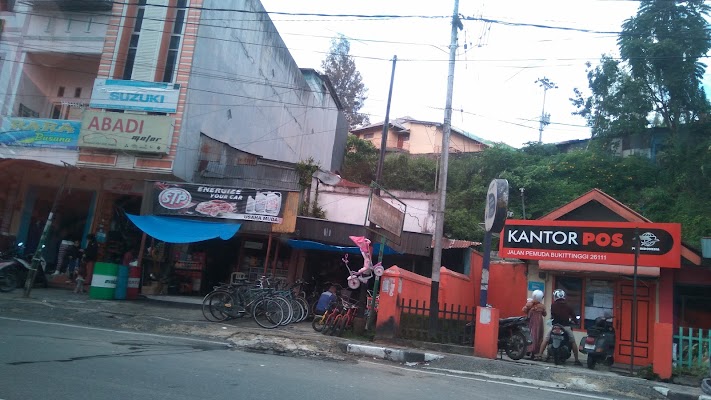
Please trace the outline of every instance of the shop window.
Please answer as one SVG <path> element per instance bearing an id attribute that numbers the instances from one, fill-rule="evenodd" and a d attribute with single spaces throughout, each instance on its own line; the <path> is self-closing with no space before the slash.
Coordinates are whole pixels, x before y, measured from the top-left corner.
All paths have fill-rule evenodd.
<path id="1" fill-rule="evenodd" d="M 123 79 L 126 80 L 130 80 L 132 75 L 140 34 L 146 6 L 147 0 L 138 0 L 138 7 L 133 30 L 130 40 L 124 68 Z"/>
<path id="2" fill-rule="evenodd" d="M 585 307 L 583 311 L 584 326 L 591 326 L 587 324 L 593 324 L 596 318 L 608 315 L 613 316 L 614 282 L 604 280 L 588 279 L 585 282 Z"/>
<path id="3" fill-rule="evenodd" d="M 86 108 L 86 104 L 78 102 L 57 102 L 53 103 L 50 118 L 54 119 L 69 120 L 81 120 L 83 110 Z"/>
<path id="4" fill-rule="evenodd" d="M 557 277 L 555 281 L 555 289 L 563 289 L 566 293 L 567 302 L 571 307 L 575 314 L 580 316 L 581 320 L 581 325 L 578 329 L 586 329 L 587 324 L 593 324 L 596 318 L 607 315 L 613 316 L 614 283 L 606 280 L 586 279 L 575 277 Z"/>
<path id="5" fill-rule="evenodd" d="M 19 105 L 18 111 L 18 115 L 19 117 L 32 118 L 37 118 L 39 117 L 39 113 L 35 111 L 21 103 Z"/>
<path id="6" fill-rule="evenodd" d="M 172 82 L 178 59 L 178 54 L 183 33 L 183 29 L 187 10 L 187 0 L 178 0 L 176 8 L 177 8 L 173 28 L 171 34 L 166 60 L 166 63 L 164 71 L 163 82 Z"/>
<path id="7" fill-rule="evenodd" d="M 683 327 L 706 329 L 711 329 L 711 310 L 708 308 L 711 303 L 711 291 L 709 286 L 701 286 L 679 285 L 675 288 L 675 306 L 678 326 Z"/>
<path id="8" fill-rule="evenodd" d="M 66 119 L 66 115 L 67 114 L 63 113 L 63 108 L 61 103 L 54 103 L 53 106 L 52 110 L 51 119 Z"/>
<path id="9" fill-rule="evenodd" d="M 555 289 L 561 289 L 565 291 L 567 303 L 570 305 L 576 315 L 580 315 L 582 320 L 582 307 L 583 279 L 574 277 L 557 277 L 556 282 Z"/>

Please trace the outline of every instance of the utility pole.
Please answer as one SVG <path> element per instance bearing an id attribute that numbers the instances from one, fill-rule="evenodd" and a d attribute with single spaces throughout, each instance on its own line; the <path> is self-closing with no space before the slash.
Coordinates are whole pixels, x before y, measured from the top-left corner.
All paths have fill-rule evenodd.
<path id="1" fill-rule="evenodd" d="M 544 127 L 550 124 L 550 114 L 545 114 L 545 108 L 546 94 L 548 90 L 558 88 L 558 86 L 547 78 L 537 79 L 534 83 L 539 83 L 539 84 L 544 90 L 543 102 L 542 111 L 540 119 L 539 130 L 539 144 L 543 143 L 542 142 L 542 134 Z"/>
<path id="2" fill-rule="evenodd" d="M 374 194 L 380 196 L 380 185 L 382 177 L 387 141 L 387 137 L 389 129 L 389 118 L 395 71 L 397 56 L 393 55 L 391 77 L 385 115 L 381 137 L 381 143 L 379 159 L 376 174 Z M 371 307 L 366 324 L 366 330 L 372 329 L 375 318 L 375 307 L 379 289 L 380 277 L 375 275 L 373 293 L 370 306 Z M 385 249 L 386 240 L 383 235 L 380 242 L 380 248 L 378 262 L 382 262 Z M 374 224 L 370 223 L 370 228 L 375 228 Z"/>
<path id="3" fill-rule="evenodd" d="M 50 211 L 33 257 L 30 269 L 28 272 L 24 288 L 23 297 L 28 298 L 33 287 L 38 268 L 44 268 L 41 266 L 42 254 L 54 217 L 58 203 L 63 193 L 69 176 L 70 170 L 67 170 L 60 186 L 56 194 Z M 66 168 L 75 168 L 67 163 L 63 161 L 62 162 Z"/>
<path id="4" fill-rule="evenodd" d="M 522 209 L 522 219 L 526 220 L 525 201 L 525 195 L 524 197 L 525 188 L 523 187 L 519 188 L 519 189 L 521 193 Z"/>
<path id="5" fill-rule="evenodd" d="M 446 195 L 449 149 L 449 144 L 451 129 L 452 103 L 458 29 L 464 29 L 458 13 L 459 0 L 455 0 L 452 21 L 447 91 L 443 129 L 438 186 L 438 199 L 436 203 L 436 220 L 434 238 L 433 258 L 431 280 L 430 310 L 429 333 L 430 337 L 434 337 L 437 330 L 439 308 L 438 303 L 438 298 L 440 275 L 444 214 L 446 203 Z"/>

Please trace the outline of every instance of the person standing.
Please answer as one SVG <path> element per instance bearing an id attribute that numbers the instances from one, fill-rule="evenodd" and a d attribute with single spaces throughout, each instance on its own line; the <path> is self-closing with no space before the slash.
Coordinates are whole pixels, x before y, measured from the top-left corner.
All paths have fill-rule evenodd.
<path id="1" fill-rule="evenodd" d="M 527 352 L 531 354 L 531 358 L 534 359 L 539 352 L 541 343 L 542 343 L 544 330 L 544 317 L 548 315 L 542 302 L 543 298 L 543 292 L 540 290 L 534 290 L 532 296 L 532 297 L 522 310 L 529 318 L 528 322 L 532 340 L 532 344 L 528 346 Z"/>
<path id="2" fill-rule="evenodd" d="M 87 237 L 87 243 L 86 247 L 82 250 L 83 254 L 82 260 L 84 264 L 84 270 L 85 274 L 84 276 L 86 283 L 87 281 L 90 286 L 93 275 L 94 263 L 96 262 L 98 255 L 98 246 L 95 234 L 88 234 Z"/>

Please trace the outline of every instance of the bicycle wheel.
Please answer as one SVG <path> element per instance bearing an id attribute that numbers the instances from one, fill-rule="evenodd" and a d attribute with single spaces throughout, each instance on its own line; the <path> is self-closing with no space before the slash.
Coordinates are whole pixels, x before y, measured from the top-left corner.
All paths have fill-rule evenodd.
<path id="1" fill-rule="evenodd" d="M 233 308 L 234 304 L 234 301 L 232 297 L 229 293 L 222 291 L 216 291 L 207 295 L 203 302 L 203 314 L 208 321 L 215 322 L 222 322 L 232 317 L 234 312 Z"/>
<path id="2" fill-rule="evenodd" d="M 0 270 L 0 292 L 8 292 L 14 290 L 17 286 L 17 276 L 14 271 L 9 268 L 4 268 L 6 269 Z"/>
<path id="3" fill-rule="evenodd" d="M 324 334 L 329 334 L 327 335 L 333 336 L 336 334 L 337 328 L 341 322 L 345 317 L 344 314 L 339 314 L 339 315 L 335 317 L 331 325 L 330 324 L 330 329 L 326 333 L 324 330 Z"/>
<path id="4" fill-rule="evenodd" d="M 270 298 L 266 298 L 256 302 L 253 306 L 253 311 L 252 316 L 256 323 L 260 326 L 267 329 L 272 329 L 278 327 L 284 316 L 284 312 L 280 303 Z"/>
<path id="5" fill-rule="evenodd" d="M 312 327 L 315 331 L 320 333 L 324 329 L 326 320 L 328 317 L 328 313 L 327 313 L 323 315 L 315 315 L 312 321 Z"/>
<path id="6" fill-rule="evenodd" d="M 340 337 L 346 329 L 347 321 L 348 318 L 344 317 L 338 321 L 338 323 L 334 329 L 334 331 L 333 335 Z"/>
<path id="7" fill-rule="evenodd" d="M 329 333 L 333 327 L 337 317 L 339 315 L 337 311 L 333 311 L 328 314 L 328 316 L 324 322 L 324 326 L 321 332 L 321 333 L 325 335 L 329 334 Z"/>
<path id="8" fill-rule="evenodd" d="M 309 316 L 310 307 L 307 301 L 302 297 L 298 297 L 297 300 L 302 306 L 304 310 L 304 314 L 301 321 L 298 322 L 300 322 L 307 319 Z"/>
<path id="9" fill-rule="evenodd" d="M 293 310 L 293 314 L 292 321 L 293 323 L 297 323 L 301 321 L 303 318 L 305 312 L 301 305 L 297 300 L 292 298 L 291 300 L 290 298 L 290 304 Z"/>
<path id="10" fill-rule="evenodd" d="M 293 314 L 293 310 L 289 301 L 289 300 L 282 296 L 270 296 L 271 299 L 277 301 L 281 306 L 284 312 L 283 318 L 280 324 L 284 326 L 288 325 L 292 320 Z"/>
<path id="11" fill-rule="evenodd" d="M 209 301 L 209 299 L 214 292 L 210 292 L 203 298 L 202 305 L 202 311 L 204 318 L 210 322 L 219 322 L 212 314 L 210 310 Z"/>

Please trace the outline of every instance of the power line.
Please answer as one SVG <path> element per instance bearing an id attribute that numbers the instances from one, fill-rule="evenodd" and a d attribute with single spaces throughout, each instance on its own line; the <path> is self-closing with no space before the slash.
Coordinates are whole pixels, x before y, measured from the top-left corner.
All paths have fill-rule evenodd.
<path id="1" fill-rule="evenodd" d="M 487 23 L 495 23 L 513 26 L 531 27 L 582 32 L 587 33 L 622 35 L 624 32 L 608 31 L 603 31 L 587 29 L 536 24 L 517 22 L 511 22 L 481 17 L 464 17 L 461 19 L 480 21 Z M 290 49 L 283 45 L 271 45 L 263 43 L 258 43 L 246 42 L 239 39 L 232 39 L 222 38 L 185 33 L 184 36 L 235 43 L 239 43 L 243 45 L 251 45 L 263 47 L 269 47 L 281 49 L 289 51 L 307 51 L 319 54 L 329 54 L 329 51 L 320 51 L 309 49 Z M 491 59 L 455 60 L 459 63 L 478 62 L 521 62 L 544 61 L 556 60 L 557 61 L 586 61 L 599 58 L 599 55 L 594 57 L 576 58 L 545 58 L 509 59 Z M 223 29 L 252 31 L 250 29 L 244 28 L 205 24 L 201 22 L 196 23 L 192 23 L 185 21 L 185 25 L 192 24 Z M 403 58 L 398 61 L 415 62 L 447 62 L 450 60 L 444 59 L 414 59 Z M 390 61 L 390 59 L 381 57 L 365 56 L 350 54 L 351 57 L 380 61 Z M 71 18 L 63 18 L 28 12 L 15 12 L 21 14 L 49 17 L 62 20 L 71 20 Z M 127 27 L 133 25 L 123 24 L 114 24 L 95 21 L 91 24 L 103 25 L 117 27 Z M 678 57 L 644 57 L 644 59 L 650 59 L 659 60 L 680 58 Z M 280 34 L 276 29 L 273 31 L 268 31 L 254 30 L 254 31 Z M 167 22 L 171 19 L 152 19 L 143 17 L 146 19 Z M 154 30 L 143 28 L 142 31 L 151 31 L 162 32 L 162 30 Z M 128 19 L 136 17 L 125 16 L 124 19 Z M 699 58 L 709 58 L 710 56 L 706 55 Z M 623 59 L 618 57 L 612 59 L 621 60 Z M 429 46 L 437 46 L 429 44 L 422 44 Z M 88 46 L 82 46 L 85 48 L 92 48 Z M 409 44 L 416 45 L 416 43 L 410 43 Z"/>

